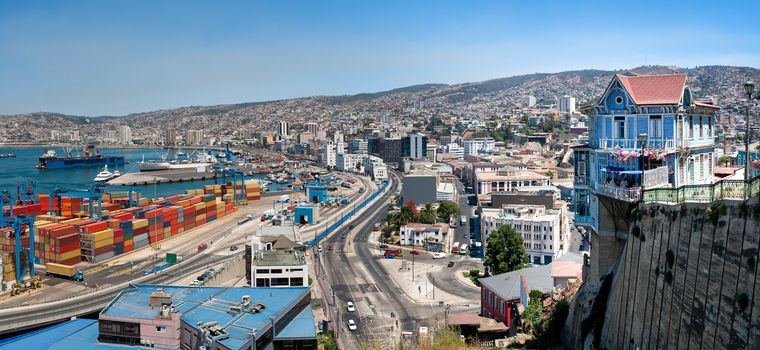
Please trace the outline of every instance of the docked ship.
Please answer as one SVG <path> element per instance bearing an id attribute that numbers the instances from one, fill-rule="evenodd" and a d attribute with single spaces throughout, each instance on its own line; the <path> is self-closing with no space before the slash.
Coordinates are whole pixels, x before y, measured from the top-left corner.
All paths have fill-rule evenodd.
<path id="1" fill-rule="evenodd" d="M 178 160 L 168 161 L 164 155 L 161 160 L 153 160 L 145 161 L 144 156 L 142 161 L 138 162 L 139 171 L 144 172 L 168 170 L 188 170 L 193 169 L 199 171 L 205 171 L 210 166 L 215 164 L 218 160 L 212 155 L 204 153 L 197 154 L 195 158 L 191 160 L 183 160 L 185 161 Z"/>
<path id="2" fill-rule="evenodd" d="M 89 145 L 84 148 L 84 155 L 73 155 L 71 151 L 67 151 L 64 157 L 57 156 L 55 150 L 46 150 L 38 160 L 38 164 L 35 168 L 42 169 L 55 169 L 77 167 L 99 166 L 108 165 L 117 166 L 126 164 L 124 156 L 107 156 L 103 155 L 98 151 L 94 151 L 94 145 Z"/>

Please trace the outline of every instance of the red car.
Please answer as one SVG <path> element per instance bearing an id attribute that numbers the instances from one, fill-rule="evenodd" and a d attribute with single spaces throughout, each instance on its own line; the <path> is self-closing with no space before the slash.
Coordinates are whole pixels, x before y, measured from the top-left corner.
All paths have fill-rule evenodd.
<path id="1" fill-rule="evenodd" d="M 381 229 L 378 227 L 373 227 L 372 231 L 378 231 Z"/>
<path id="2" fill-rule="evenodd" d="M 415 250 L 411 250 L 410 253 L 410 254 L 414 255 L 418 255 L 420 254 L 419 251 Z"/>
<path id="3" fill-rule="evenodd" d="M 332 245 L 328 245 L 328 250 L 331 251 L 333 250 L 333 246 Z"/>

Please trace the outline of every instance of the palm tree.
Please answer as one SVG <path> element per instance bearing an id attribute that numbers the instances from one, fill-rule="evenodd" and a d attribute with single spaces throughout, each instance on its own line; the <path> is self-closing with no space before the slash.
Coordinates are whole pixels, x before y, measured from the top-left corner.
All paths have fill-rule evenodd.
<path id="1" fill-rule="evenodd" d="M 426 203 L 423 207 L 423 208 L 420 212 L 419 219 L 423 222 L 433 224 L 431 223 L 435 223 L 437 217 L 437 213 L 435 209 L 433 207 L 432 203 Z"/>

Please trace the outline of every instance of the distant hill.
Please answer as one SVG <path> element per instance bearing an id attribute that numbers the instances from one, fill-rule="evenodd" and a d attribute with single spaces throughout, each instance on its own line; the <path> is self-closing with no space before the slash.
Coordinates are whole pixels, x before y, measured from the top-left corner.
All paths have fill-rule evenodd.
<path id="1" fill-rule="evenodd" d="M 412 102 L 421 102 L 414 105 L 417 117 L 442 115 L 470 117 L 474 115 L 510 113 L 513 108 L 522 104 L 528 95 L 535 96 L 541 105 L 554 105 L 558 96 L 568 95 L 575 97 L 579 105 L 597 98 L 614 74 L 632 75 L 685 73 L 689 74 L 689 82 L 698 98 L 713 98 L 721 105 L 724 113 L 736 113 L 743 107 L 741 85 L 748 78 L 760 82 L 760 70 L 748 67 L 722 66 L 703 66 L 691 68 L 668 66 L 643 66 L 630 69 L 615 71 L 590 69 L 550 73 L 538 73 L 456 84 L 421 84 L 379 92 L 337 96 L 318 96 L 272 101 L 206 106 L 191 106 L 111 117 L 85 117 L 43 112 L 4 116 L 0 128 L 0 141 L 48 138 L 51 130 L 69 130 L 87 125 L 87 132 L 95 133 L 125 124 L 131 125 L 135 133 L 148 139 L 160 137 L 160 131 L 169 128 L 180 130 L 196 128 L 213 135 L 228 136 L 255 130 L 271 130 L 278 120 L 288 120 L 297 125 L 307 120 L 319 122 L 325 129 L 353 124 L 339 118 L 354 118 L 365 113 L 391 113 L 391 117 L 403 115 Z"/>

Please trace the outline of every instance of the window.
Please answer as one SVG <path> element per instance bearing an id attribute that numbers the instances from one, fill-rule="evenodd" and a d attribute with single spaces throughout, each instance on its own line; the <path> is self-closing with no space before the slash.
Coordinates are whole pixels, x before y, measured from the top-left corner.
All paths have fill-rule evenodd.
<path id="1" fill-rule="evenodd" d="M 707 131 L 708 137 L 712 137 L 713 136 L 712 129 L 713 119 L 712 117 L 708 117 Z"/>
<path id="2" fill-rule="evenodd" d="M 703 129 L 702 125 L 703 119 L 701 116 L 698 118 L 698 122 L 697 126 L 699 129 L 699 136 L 700 138 L 704 137 Z"/>
<path id="3" fill-rule="evenodd" d="M 156 332 L 163 333 L 167 332 L 166 331 L 166 327 L 164 326 L 156 326 Z"/>
<path id="4" fill-rule="evenodd" d="M 257 278 L 255 282 L 255 287 L 270 287 L 270 280 L 267 278 Z"/>
<path id="5" fill-rule="evenodd" d="M 290 278 L 290 286 L 303 286 L 304 282 L 302 277 L 297 277 L 299 278 Z"/>
<path id="6" fill-rule="evenodd" d="M 290 282 L 288 278 L 272 278 L 271 281 L 271 286 L 289 286 Z"/>
<path id="7" fill-rule="evenodd" d="M 704 179 L 704 158 L 702 154 L 701 156 L 700 154 L 698 163 L 699 171 L 699 179 Z"/>
<path id="8" fill-rule="evenodd" d="M 623 99 L 622 96 L 618 96 L 615 98 L 615 102 L 618 104 L 622 104 L 623 103 Z"/>
<path id="9" fill-rule="evenodd" d="M 662 138 L 662 120 L 661 116 L 650 116 L 649 122 L 649 126 L 648 131 L 650 139 L 651 138 L 657 139 Z"/>
<path id="10" fill-rule="evenodd" d="M 691 158 L 689 160 L 689 178 L 691 182 L 694 182 L 695 178 L 694 160 L 695 159 Z"/>
<path id="11" fill-rule="evenodd" d="M 256 269 L 256 273 L 259 274 L 267 274 L 269 273 L 269 269 Z"/>
<path id="12" fill-rule="evenodd" d="M 282 269 L 272 269 L 271 272 L 273 274 L 280 274 L 282 273 Z"/>
<path id="13" fill-rule="evenodd" d="M 615 117 L 614 124 L 615 124 L 614 131 L 615 137 L 618 139 L 625 139 L 625 117 Z"/>
<path id="14" fill-rule="evenodd" d="M 693 127 L 694 128 L 693 122 L 693 118 L 691 117 L 686 117 L 685 120 L 686 123 L 688 123 L 688 137 L 689 139 L 693 139 L 694 137 Z"/>

